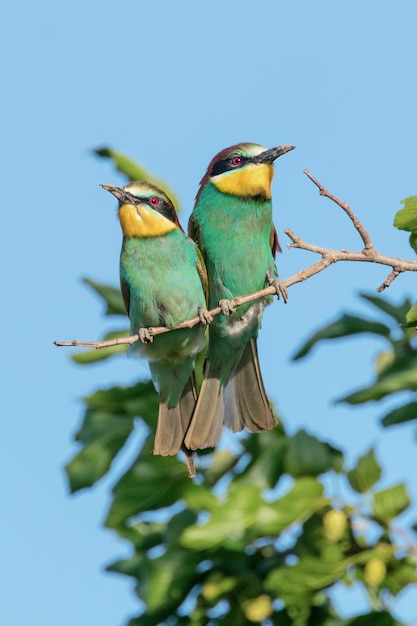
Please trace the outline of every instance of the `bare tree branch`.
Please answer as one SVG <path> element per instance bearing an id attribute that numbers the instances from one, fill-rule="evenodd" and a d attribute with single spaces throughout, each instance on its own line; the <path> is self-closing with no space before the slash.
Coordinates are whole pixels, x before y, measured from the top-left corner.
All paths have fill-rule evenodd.
<path id="1" fill-rule="evenodd" d="M 328 191 L 318 180 L 313 177 L 310 171 L 307 169 L 303 171 L 309 179 L 318 187 L 320 195 L 328 198 L 331 200 L 344 210 L 351 220 L 361 237 L 366 250 L 373 250 L 374 246 L 368 233 L 362 224 L 352 211 L 348 203 L 344 203 L 333 194 Z"/>
<path id="2" fill-rule="evenodd" d="M 325 188 L 318 180 L 314 178 L 309 170 L 303 170 L 308 178 L 318 187 L 320 195 L 328 198 L 340 207 L 348 216 L 361 237 L 364 247 L 361 251 L 334 250 L 308 243 L 287 228 L 285 232 L 292 241 L 287 247 L 302 249 L 321 255 L 320 260 L 281 282 L 286 288 L 305 280 L 322 271 L 334 263 L 342 261 L 371 262 L 387 266 L 392 269 L 383 283 L 377 288 L 377 292 L 381 292 L 390 286 L 401 273 L 409 271 L 417 272 L 417 262 L 398 258 L 378 252 L 373 243 L 369 234 L 363 225 L 350 208 L 349 204 L 343 202 Z M 120 345 L 133 344 L 141 340 L 140 331 L 145 329 L 138 329 L 138 334 L 127 337 L 121 337 L 105 341 L 54 341 L 55 346 L 67 346 L 92 347 L 99 349 Z M 233 298 L 229 303 L 232 309 L 269 295 L 279 295 L 275 286 L 272 285 L 253 293 Z M 201 316 L 196 316 L 183 322 L 174 328 L 158 327 L 151 327 L 147 329 L 147 336 L 151 338 L 164 333 L 183 328 L 191 328 L 201 322 Z M 218 306 L 207 312 L 212 316 L 222 313 L 222 307 Z"/>

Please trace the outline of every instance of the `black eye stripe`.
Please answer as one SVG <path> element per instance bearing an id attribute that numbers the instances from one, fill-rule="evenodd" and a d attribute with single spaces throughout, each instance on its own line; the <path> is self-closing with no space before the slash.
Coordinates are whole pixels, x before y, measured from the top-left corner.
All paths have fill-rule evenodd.
<path id="1" fill-rule="evenodd" d="M 251 159 L 243 156 L 239 154 L 232 154 L 231 156 L 225 159 L 222 159 L 214 163 L 210 176 L 215 176 L 231 170 L 238 169 L 247 163 L 251 161 Z M 232 161 L 235 157 L 239 157 L 241 160 L 240 164 L 234 165 Z"/>
<path id="2" fill-rule="evenodd" d="M 152 208 L 165 217 L 174 223 L 176 220 L 176 213 L 174 208 L 168 203 L 161 198 L 160 197 L 157 205 L 152 205 L 150 202 L 150 207 Z"/>

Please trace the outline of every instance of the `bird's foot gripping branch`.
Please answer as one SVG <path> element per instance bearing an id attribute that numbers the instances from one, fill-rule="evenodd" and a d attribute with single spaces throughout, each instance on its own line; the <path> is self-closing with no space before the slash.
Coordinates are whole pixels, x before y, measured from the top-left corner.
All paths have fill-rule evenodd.
<path id="1" fill-rule="evenodd" d="M 288 303 L 288 292 L 286 287 L 284 281 L 278 278 L 273 278 L 268 271 L 266 277 L 268 284 L 274 287 L 276 291 L 277 298 L 280 299 L 282 296 L 284 303 Z"/>

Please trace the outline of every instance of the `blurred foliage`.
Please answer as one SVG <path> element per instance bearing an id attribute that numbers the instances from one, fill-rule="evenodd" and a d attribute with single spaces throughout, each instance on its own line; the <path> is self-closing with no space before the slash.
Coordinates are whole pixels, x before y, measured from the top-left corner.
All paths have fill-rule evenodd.
<path id="1" fill-rule="evenodd" d="M 412 303 L 408 299 L 396 306 L 379 297 L 362 293 L 360 297 L 378 310 L 378 314 L 384 314 L 384 323 L 355 316 L 344 315 L 313 334 L 296 353 L 293 358 L 298 359 L 307 355 L 319 342 L 330 339 L 341 338 L 363 333 L 376 337 L 384 343 L 384 350 L 379 353 L 375 362 L 375 377 L 368 385 L 340 399 L 339 402 L 355 405 L 373 401 L 377 401 L 390 396 L 399 397 L 399 405 L 380 418 L 383 426 L 387 427 L 417 419 L 417 349 L 417 334 L 414 328 L 409 328 L 403 324 Z M 414 392 L 405 403 L 403 396 L 403 392 Z"/>
<path id="2" fill-rule="evenodd" d="M 395 214 L 394 221 L 394 226 L 397 228 L 411 233 L 409 239 L 410 246 L 417 254 L 417 196 L 410 196 L 402 201 L 403 207 Z M 406 325 L 409 327 L 417 327 L 417 303 L 407 312 L 406 319 Z"/>
<path id="3" fill-rule="evenodd" d="M 393 598 L 416 581 L 416 550 L 412 533 L 398 528 L 398 516 L 411 505 L 404 483 L 381 489 L 382 468 L 372 448 L 347 468 L 342 451 L 303 429 L 290 436 L 282 426 L 264 433 L 236 438 L 233 452 L 227 449 L 199 452 L 196 479 L 189 480 L 182 458 L 153 456 L 152 449 L 158 406 L 157 395 L 150 381 L 141 381 L 130 387 L 116 387 L 97 391 L 85 399 L 84 421 L 75 438 L 80 449 L 66 468 L 72 492 L 92 486 L 110 470 L 112 463 L 136 427 L 145 433 L 135 460 L 115 482 L 105 525 L 131 544 L 131 556 L 110 565 L 107 570 L 131 577 L 139 602 L 138 615 L 127 623 L 132 626 L 228 625 L 261 624 L 265 626 L 391 626 L 399 624 L 392 611 Z M 297 352 L 295 358 L 302 358 L 320 342 L 365 333 L 378 337 L 385 345 L 377 360 L 375 379 L 366 387 L 340 400 L 353 405 L 405 391 L 417 391 L 417 354 L 414 331 L 400 326 L 411 306 L 407 300 L 399 306 L 363 293 L 361 297 L 378 310 L 378 320 L 345 315 L 313 335 Z M 335 603 L 333 589 L 361 585 L 369 599 L 368 612 L 346 619 L 341 616 Z M 123 306 L 117 289 L 85 281 L 104 302 L 106 315 L 123 315 Z M 402 395 L 398 407 L 382 418 L 384 427 L 415 419 L 417 403 Z M 88 365 L 100 351 L 81 352 L 74 360 Z M 110 349 L 103 358 L 114 358 L 120 351 Z"/>
<path id="4" fill-rule="evenodd" d="M 154 184 L 164 191 L 172 199 L 178 213 L 180 208 L 178 199 L 171 187 L 166 184 L 166 182 L 156 177 L 140 165 L 125 155 L 110 148 L 104 146 L 93 150 L 93 154 L 101 158 L 110 159 L 117 171 L 127 178 L 127 181 L 132 181 L 145 180 Z"/>
<path id="5" fill-rule="evenodd" d="M 417 230 L 417 196 L 412 196 L 402 200 L 403 208 L 396 213 L 394 220 L 394 226 L 399 229 L 411 232 L 410 243 L 416 253 L 417 251 L 415 237 Z"/>

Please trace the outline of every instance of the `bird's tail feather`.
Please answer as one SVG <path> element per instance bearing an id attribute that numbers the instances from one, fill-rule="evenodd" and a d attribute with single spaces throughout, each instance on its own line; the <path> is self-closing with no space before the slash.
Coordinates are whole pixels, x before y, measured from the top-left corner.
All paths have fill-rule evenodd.
<path id="1" fill-rule="evenodd" d="M 244 427 L 250 432 L 257 432 L 273 428 L 276 424 L 277 420 L 268 399 L 263 382 L 259 362 L 256 341 L 255 337 L 247 343 L 238 366 L 224 389 L 224 401 L 225 405 L 224 414 L 225 425 L 233 432 L 241 431 Z"/>
<path id="2" fill-rule="evenodd" d="M 153 453 L 158 455 L 167 456 L 175 455 L 181 450 L 185 453 L 187 466 L 190 477 L 195 476 L 194 456 L 192 451 L 188 449 L 184 444 L 184 438 L 190 423 L 195 407 L 197 399 L 197 393 L 194 374 L 189 380 L 183 391 L 180 401 L 175 407 L 169 409 L 166 403 L 160 401 L 157 428 L 155 436 Z"/>
<path id="3" fill-rule="evenodd" d="M 216 446 L 220 440 L 224 423 L 233 432 L 238 432 L 244 428 L 251 432 L 258 432 L 273 428 L 277 423 L 277 419 L 268 399 L 264 386 L 260 369 L 256 341 L 255 337 L 247 343 L 237 368 L 224 388 L 221 384 L 218 374 L 210 369 L 210 361 L 207 362 L 205 374 L 197 403 L 184 442 L 187 449 L 193 450 Z"/>
<path id="4" fill-rule="evenodd" d="M 199 396 L 189 428 L 185 438 L 185 445 L 188 449 L 193 450 L 216 446 L 221 438 L 224 418 L 224 404 L 223 391 L 218 376 L 214 373 L 210 371 L 210 363 L 207 361 L 205 373 Z"/>

